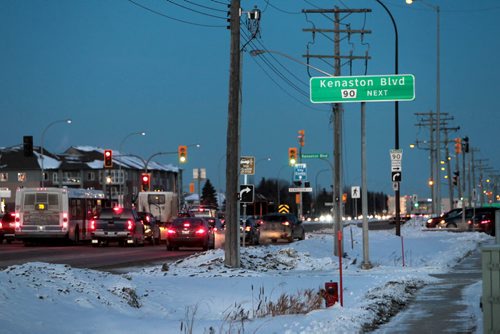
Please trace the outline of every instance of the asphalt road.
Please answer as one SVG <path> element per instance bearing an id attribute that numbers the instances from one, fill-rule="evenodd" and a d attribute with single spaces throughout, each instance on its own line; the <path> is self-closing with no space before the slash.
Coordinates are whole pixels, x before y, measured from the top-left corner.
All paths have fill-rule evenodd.
<path id="1" fill-rule="evenodd" d="M 11 244 L 0 244 L 0 270 L 9 266 L 14 265 L 37 261 L 58 264 L 67 264 L 73 267 L 94 269 L 112 272 L 120 268 L 130 267 L 147 264 L 156 264 L 173 261 L 191 255 L 200 250 L 195 248 L 176 251 L 167 251 L 164 244 L 155 246 L 149 245 L 142 247 L 120 247 L 114 244 L 106 247 L 93 247 L 89 245 L 47 245 L 25 246 L 20 242 L 15 241 Z"/>

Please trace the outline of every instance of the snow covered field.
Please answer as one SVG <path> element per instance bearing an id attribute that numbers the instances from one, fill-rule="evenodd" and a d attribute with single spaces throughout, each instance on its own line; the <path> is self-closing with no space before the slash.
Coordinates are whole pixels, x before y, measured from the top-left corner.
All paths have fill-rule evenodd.
<path id="1" fill-rule="evenodd" d="M 276 305 L 278 298 L 304 296 L 308 290 L 314 297 L 327 281 L 339 282 L 339 259 L 333 255 L 333 238 L 331 233 L 309 233 L 304 240 L 293 243 L 241 248 L 241 269 L 224 268 L 224 251 L 219 249 L 197 254 L 177 262 L 116 274 L 43 263 L 30 263 L 10 267 L 0 272 L 0 333 L 263 333 L 352 333 L 375 328 L 377 323 L 386 321 L 385 315 L 398 311 L 396 305 L 403 304 L 423 284 L 432 284 L 434 278 L 428 274 L 446 271 L 481 242 L 493 239 L 485 234 L 468 232 L 460 233 L 422 231 L 422 222 L 410 221 L 402 226 L 405 267 L 402 266 L 402 240 L 391 231 L 369 231 L 369 259 L 374 268 L 365 271 L 359 267 L 363 261 L 362 230 L 354 225 L 344 228 L 344 250 L 347 255 L 343 260 L 343 308 L 338 304 L 326 309 L 323 301 L 320 308 L 304 314 L 262 316 L 268 305 Z M 464 299 L 480 295 L 481 285 L 477 283 L 468 289 Z M 481 313 L 473 307 L 477 319 Z"/>

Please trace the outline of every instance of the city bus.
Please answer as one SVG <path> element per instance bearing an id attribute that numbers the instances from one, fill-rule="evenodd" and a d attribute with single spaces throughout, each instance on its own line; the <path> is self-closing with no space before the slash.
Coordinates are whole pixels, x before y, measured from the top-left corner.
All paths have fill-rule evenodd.
<path id="1" fill-rule="evenodd" d="M 109 206 L 109 201 L 105 199 L 104 191 L 98 190 L 91 190 L 76 188 L 20 188 L 16 191 L 15 206 L 15 238 L 27 243 L 47 239 L 60 239 L 77 244 L 81 241 L 91 240 L 91 236 L 88 228 L 90 220 L 99 212 L 102 207 Z"/>

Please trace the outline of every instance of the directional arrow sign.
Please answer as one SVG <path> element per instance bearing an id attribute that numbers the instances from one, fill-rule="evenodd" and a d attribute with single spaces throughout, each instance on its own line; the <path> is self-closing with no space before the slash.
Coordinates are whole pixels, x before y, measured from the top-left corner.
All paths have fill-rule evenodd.
<path id="1" fill-rule="evenodd" d="M 401 175 L 402 173 L 401 172 L 397 172 L 393 171 L 392 174 L 392 181 L 395 182 L 401 182 L 402 175 Z"/>
<path id="2" fill-rule="evenodd" d="M 246 184 L 242 184 L 241 186 L 240 184 L 240 189 L 239 194 L 241 204 L 242 203 L 253 203 L 254 201 L 254 185 Z"/>
<path id="3" fill-rule="evenodd" d="M 410 101 L 415 99 L 415 77 L 411 74 L 402 74 L 400 75 L 355 76 L 333 77 L 314 77 L 310 79 L 310 99 L 312 103 L 359 102 L 405 101 Z"/>

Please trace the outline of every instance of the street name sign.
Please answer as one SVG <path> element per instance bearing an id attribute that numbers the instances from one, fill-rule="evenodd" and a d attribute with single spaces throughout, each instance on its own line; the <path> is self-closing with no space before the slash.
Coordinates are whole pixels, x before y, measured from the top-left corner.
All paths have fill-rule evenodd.
<path id="1" fill-rule="evenodd" d="M 240 159 L 240 175 L 254 175 L 255 173 L 255 157 L 249 156 L 241 156 Z"/>
<path id="2" fill-rule="evenodd" d="M 311 192 L 313 191 L 312 187 L 304 187 L 300 188 L 289 188 L 289 192 Z"/>
<path id="3" fill-rule="evenodd" d="M 411 74 L 401 74 L 399 75 L 352 76 L 324 77 L 312 77 L 310 80 L 310 99 L 312 103 L 335 103 L 358 102 L 376 102 L 399 101 L 411 101 L 415 99 L 415 77 Z"/>
<path id="4" fill-rule="evenodd" d="M 328 158 L 328 154 L 326 153 L 302 153 L 301 156 L 302 159 L 324 159 Z"/>

